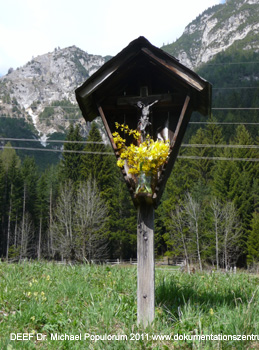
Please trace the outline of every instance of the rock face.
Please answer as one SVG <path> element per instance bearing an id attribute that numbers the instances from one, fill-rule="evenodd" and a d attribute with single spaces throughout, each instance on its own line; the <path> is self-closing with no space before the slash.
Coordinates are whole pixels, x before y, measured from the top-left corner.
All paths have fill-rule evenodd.
<path id="1" fill-rule="evenodd" d="M 235 48 L 258 51 L 259 49 L 259 4 L 258 0 L 227 0 L 225 4 L 218 5 L 211 7 L 189 24 L 186 28 L 182 36 L 173 44 L 164 46 L 163 49 L 179 59 L 185 65 L 193 69 L 211 60 L 216 54 L 229 48 L 235 45 Z"/>
<path id="2" fill-rule="evenodd" d="M 54 52 L 39 56 L 33 59 L 24 66 L 16 70 L 10 69 L 7 75 L 0 78 L 0 111 L 2 116 L 19 117 L 25 117 L 29 122 L 33 122 L 36 129 L 41 136 L 55 132 L 62 131 L 69 126 L 69 121 L 64 119 L 80 119 L 80 114 L 76 105 L 74 90 L 78 86 L 103 65 L 105 61 L 104 57 L 95 55 L 91 55 L 74 46 L 63 49 L 55 49 Z"/>

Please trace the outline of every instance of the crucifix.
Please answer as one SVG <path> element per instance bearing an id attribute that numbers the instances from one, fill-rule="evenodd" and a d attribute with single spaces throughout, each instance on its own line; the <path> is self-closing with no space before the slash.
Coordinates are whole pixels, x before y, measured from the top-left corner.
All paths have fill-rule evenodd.
<path id="1" fill-rule="evenodd" d="M 150 107 L 153 106 L 156 102 L 157 104 L 158 100 L 155 100 L 155 101 L 147 105 L 140 101 L 137 102 L 137 107 L 140 108 L 142 113 L 140 118 L 138 124 L 137 130 L 141 133 L 140 143 L 144 142 L 146 138 L 147 133 L 146 129 L 149 125 L 153 124 L 149 121 Z"/>
<path id="2" fill-rule="evenodd" d="M 172 102 L 172 94 L 168 93 L 169 94 L 164 94 L 148 95 L 148 86 L 140 86 L 140 96 L 126 96 L 126 91 L 124 97 L 120 97 L 117 101 L 117 105 L 120 106 L 130 105 L 138 108 L 141 112 L 138 122 L 137 128 L 141 135 L 141 140 L 139 140 L 139 143 L 144 142 L 145 138 L 148 133 L 149 125 L 152 129 L 152 112 L 151 108 L 154 104 L 158 103 L 162 104 L 164 102 Z M 151 122 L 150 118 L 151 115 Z"/>

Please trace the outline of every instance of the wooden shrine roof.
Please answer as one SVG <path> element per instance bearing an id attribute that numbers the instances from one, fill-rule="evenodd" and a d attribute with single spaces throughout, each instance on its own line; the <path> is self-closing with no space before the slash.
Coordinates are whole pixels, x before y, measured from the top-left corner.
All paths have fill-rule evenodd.
<path id="1" fill-rule="evenodd" d="M 96 72 L 83 83 L 75 92 L 77 101 L 86 121 L 91 121 L 99 115 L 97 104 L 102 96 L 111 91 L 113 87 L 117 87 L 122 79 L 126 80 L 128 75 L 136 74 L 136 80 L 138 73 L 138 63 L 145 64 L 151 67 L 151 74 L 163 74 L 163 81 L 174 84 L 176 83 L 185 90 L 192 96 L 192 107 L 193 111 L 197 111 L 204 115 L 210 115 L 211 109 L 211 84 L 194 72 L 180 63 L 177 59 L 160 49 L 154 46 L 144 37 L 140 37 L 133 41 L 113 58 L 107 62 Z"/>

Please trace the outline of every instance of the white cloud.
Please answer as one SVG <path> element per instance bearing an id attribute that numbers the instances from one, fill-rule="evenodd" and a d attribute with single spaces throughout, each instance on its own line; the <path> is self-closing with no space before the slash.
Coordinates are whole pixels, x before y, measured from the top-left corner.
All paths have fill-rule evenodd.
<path id="1" fill-rule="evenodd" d="M 114 55 L 124 48 L 128 43 L 141 35 L 145 36 L 151 43 L 159 47 L 165 43 L 172 42 L 181 35 L 186 25 L 209 7 L 222 2 L 222 0 L 184 0 L 180 1 L 170 0 L 133 0 L 129 1 L 117 0 L 24 0 L 9 0 L 1 4 L 0 15 L 0 55 L 0 74 L 5 74 L 10 66 L 15 68 L 24 64 L 34 56 L 54 50 L 56 46 L 64 47 L 75 45 L 90 53 L 105 55 Z"/>

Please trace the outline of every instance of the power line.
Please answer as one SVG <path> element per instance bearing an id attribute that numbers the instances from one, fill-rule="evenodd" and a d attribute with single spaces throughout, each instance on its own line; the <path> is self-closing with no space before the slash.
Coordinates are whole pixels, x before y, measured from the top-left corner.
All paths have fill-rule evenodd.
<path id="1" fill-rule="evenodd" d="M 101 144 L 105 145 L 105 143 L 101 141 L 100 142 L 94 141 L 83 141 L 55 140 L 45 140 L 47 141 L 33 139 L 17 138 L 0 138 L 0 141 L 6 141 L 27 142 L 37 142 L 56 143 L 77 144 Z M 206 148 L 230 148 L 259 149 L 259 145 L 244 145 L 224 144 L 182 144 L 181 147 L 185 147 Z"/>
<path id="2" fill-rule="evenodd" d="M 223 107 L 215 108 L 216 107 L 212 108 L 213 110 L 216 109 L 221 109 L 219 110 L 224 109 L 234 109 L 243 110 L 247 110 L 251 109 L 254 110 L 259 109 L 259 107 L 252 108 L 250 107 L 246 107 L 242 108 L 238 107 L 233 107 L 227 108 Z M 47 119 L 49 118 L 41 118 L 41 120 Z M 49 107 L 48 105 L 47 107 Z"/>
<path id="3" fill-rule="evenodd" d="M 80 110 L 80 108 L 79 107 L 75 105 L 76 106 L 70 106 L 54 105 L 56 106 L 50 105 L 45 105 L 41 104 L 40 106 L 46 108 L 55 108 L 70 109 L 78 109 L 79 112 Z M 25 109 L 29 109 L 29 108 L 33 110 L 35 110 L 38 108 L 36 107 L 32 107 L 34 106 L 30 107 L 29 107 Z M 15 105 L 17 104 L 13 104 L 11 105 Z"/>
<path id="4" fill-rule="evenodd" d="M 189 122 L 189 124 L 204 124 L 215 125 L 213 124 L 218 125 L 259 125 L 259 123 L 253 122 L 205 122 L 199 121 L 197 122 Z"/>
<path id="5" fill-rule="evenodd" d="M 258 64 L 259 62 L 259 61 L 249 61 L 247 62 L 235 62 L 215 63 L 209 64 L 209 63 L 205 65 L 212 66 L 228 65 L 248 64 Z"/>
<path id="6" fill-rule="evenodd" d="M 254 86 L 256 87 L 212 87 L 212 90 L 230 90 L 234 89 L 237 90 L 241 89 L 239 90 L 244 89 L 259 89 L 259 86 Z"/>
<path id="7" fill-rule="evenodd" d="M 212 110 L 259 110 L 259 107 L 218 107 L 220 108 L 216 107 L 213 107 Z"/>
<path id="8" fill-rule="evenodd" d="M 198 121 L 194 122 L 190 121 L 189 124 L 213 124 L 232 125 L 259 125 L 259 123 L 253 122 L 213 122 L 206 122 Z M 27 118 L 23 117 L 14 117 L 0 116 L 0 119 L 4 119 L 6 118 L 13 119 L 26 120 L 27 122 Z M 76 121 L 80 121 L 80 119 L 72 119 L 68 118 L 70 119 L 60 119 L 57 121 L 69 121 L 71 122 Z M 214 110 L 226 110 L 229 108 L 211 108 Z M 40 120 L 53 120 L 53 116 L 52 118 L 44 118 Z M 255 108 L 255 110 L 258 110 L 259 108 Z M 233 109 L 235 108 L 230 108 Z"/>
<path id="9" fill-rule="evenodd" d="M 59 143 L 63 143 L 80 144 L 105 144 L 104 142 L 90 141 L 77 141 L 59 140 L 46 140 L 32 139 L 28 139 L 20 138 L 22 139 L 16 138 L 0 138 L 0 141 L 11 141 L 28 142 L 34 142 Z"/>
<path id="10" fill-rule="evenodd" d="M 244 158 L 226 157 L 211 157 L 193 156 L 179 156 L 177 157 L 181 159 L 198 160 L 214 160 L 231 161 L 244 161 L 249 162 L 247 161 L 255 162 L 259 162 L 259 158 Z"/>
<path id="11" fill-rule="evenodd" d="M 110 152 L 103 152 L 81 151 L 70 150 L 54 149 L 47 149 L 23 147 L 16 147 L 2 146 L 2 149 L 13 149 L 20 150 L 33 151 L 50 152 L 67 153 L 72 153 L 87 154 L 91 154 L 114 155 L 114 153 Z"/>
<path id="12" fill-rule="evenodd" d="M 5 119 L 3 118 L 16 119 L 21 119 L 19 120 L 23 119 L 27 121 L 29 120 L 26 120 L 30 118 L 26 117 L 15 117 L 5 116 L 1 115 L 0 118 L 1 118 Z M 65 119 L 58 119 L 58 121 L 81 121 L 79 120 L 84 118 L 81 116 L 76 119 L 72 118 L 74 119 L 69 118 Z M 40 118 L 40 121 L 45 120 L 54 120 L 52 119 L 56 117 L 54 116 L 49 116 L 51 117 Z"/>
<path id="13" fill-rule="evenodd" d="M 229 144 L 231 145 L 217 144 L 182 144 L 181 147 L 187 147 L 204 148 L 230 148 L 247 149 L 259 149 L 259 145 L 235 145 Z"/>
<path id="14" fill-rule="evenodd" d="M 88 154 L 109 155 L 113 155 L 113 153 L 109 152 L 95 152 L 67 150 L 47 149 L 30 148 L 16 147 L 5 147 L 3 148 L 10 149 L 24 150 L 31 151 L 38 151 L 66 153 Z M 226 157 L 212 157 L 192 156 L 178 156 L 179 159 L 192 160 L 211 160 L 232 161 L 242 161 L 249 162 L 247 161 L 255 162 L 259 162 L 259 158 L 246 158 Z"/>
<path id="15" fill-rule="evenodd" d="M 259 107 L 213 107 L 210 109 L 215 110 L 259 110 Z M 82 116 L 81 116 L 76 119 L 72 118 L 74 119 L 68 118 L 58 119 L 58 121 L 73 121 L 77 120 L 78 121 L 84 117 Z M 24 117 L 12 117 L 4 115 L 1 115 L 0 118 L 4 118 L 19 119 L 27 119 Z M 40 120 L 49 120 L 52 118 L 50 117 L 54 118 L 54 116 L 50 116 L 48 117 L 40 118 Z M 31 119 L 32 117 L 29 114 L 29 116 Z M 28 116 L 26 117 L 28 118 Z"/>

